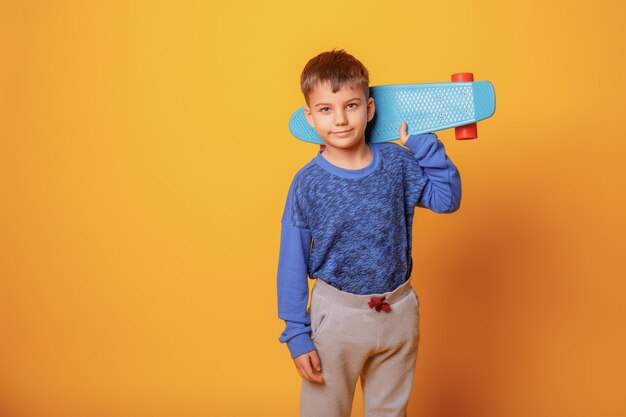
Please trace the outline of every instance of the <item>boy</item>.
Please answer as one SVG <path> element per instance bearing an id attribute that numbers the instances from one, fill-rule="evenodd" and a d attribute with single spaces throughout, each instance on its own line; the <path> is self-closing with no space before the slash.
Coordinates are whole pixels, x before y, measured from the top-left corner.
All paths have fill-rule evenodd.
<path id="1" fill-rule="evenodd" d="M 302 417 L 349 417 L 356 383 L 360 375 L 366 417 L 382 416 L 387 417 L 405 416 L 412 385 L 419 338 L 419 300 L 410 283 L 412 264 L 411 252 L 413 215 L 416 205 L 440 213 L 452 212 L 460 208 L 461 186 L 459 173 L 434 134 L 408 135 L 406 122 L 400 126 L 400 141 L 409 149 L 394 143 L 367 143 L 364 136 L 366 125 L 374 116 L 375 104 L 369 93 L 368 71 L 357 59 L 342 50 L 320 53 L 308 62 L 301 75 L 301 87 L 306 102 L 304 115 L 326 144 L 311 161 L 296 173 L 290 187 L 281 223 L 282 227 L 277 279 L 279 317 L 287 323 L 279 340 L 286 343 L 302 380 L 300 411 Z M 309 310 L 307 276 L 315 280 Z"/>

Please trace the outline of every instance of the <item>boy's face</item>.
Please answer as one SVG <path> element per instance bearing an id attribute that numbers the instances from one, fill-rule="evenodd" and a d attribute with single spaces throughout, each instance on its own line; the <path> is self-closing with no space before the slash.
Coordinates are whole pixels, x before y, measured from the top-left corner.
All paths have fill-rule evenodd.
<path id="1" fill-rule="evenodd" d="M 367 123 L 374 117 L 375 107 L 373 98 L 366 99 L 364 91 L 360 87 L 350 88 L 343 87 L 333 94 L 330 83 L 318 83 L 309 96 L 309 105 L 305 105 L 304 112 L 308 122 L 317 132 L 327 146 L 345 149 L 351 148 L 365 140 L 364 135 Z"/>

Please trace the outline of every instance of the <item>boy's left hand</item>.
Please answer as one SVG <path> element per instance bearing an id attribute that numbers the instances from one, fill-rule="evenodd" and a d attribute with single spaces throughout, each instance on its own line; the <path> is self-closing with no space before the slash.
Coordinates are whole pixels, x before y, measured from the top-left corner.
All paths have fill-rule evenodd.
<path id="1" fill-rule="evenodd" d="M 404 120 L 401 124 L 400 131 L 400 139 L 403 145 L 405 144 L 408 139 L 409 135 L 407 132 L 407 124 Z"/>

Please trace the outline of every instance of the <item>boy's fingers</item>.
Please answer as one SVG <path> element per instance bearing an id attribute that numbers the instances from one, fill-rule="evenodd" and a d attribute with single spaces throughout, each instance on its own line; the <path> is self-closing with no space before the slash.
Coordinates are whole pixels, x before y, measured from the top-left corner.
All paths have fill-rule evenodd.
<path id="1" fill-rule="evenodd" d="M 308 359 L 309 359 L 307 356 L 307 359 L 302 365 L 302 370 L 306 378 L 306 379 L 311 380 L 312 375 L 313 377 L 313 372 L 310 361 Z"/>
<path id="2" fill-rule="evenodd" d="M 316 350 L 315 350 L 310 353 L 311 364 L 312 366 L 310 370 L 310 381 L 319 383 L 323 383 L 323 377 L 321 373 L 321 366 L 319 357 Z"/>
<path id="3" fill-rule="evenodd" d="M 316 373 L 313 368 L 310 360 L 306 360 L 302 367 L 302 371 L 304 375 L 305 379 L 310 380 L 308 381 L 320 383 L 324 381 L 321 375 Z M 309 354 L 311 355 L 308 355 L 307 359 L 310 359 L 313 354 Z"/>
<path id="4" fill-rule="evenodd" d="M 403 144 L 405 142 L 408 136 L 407 131 L 407 127 L 408 129 L 407 123 L 404 121 L 402 121 L 400 129 L 400 138 Z"/>
<path id="5" fill-rule="evenodd" d="M 317 351 L 314 350 L 309 353 L 301 355 L 294 359 L 295 364 L 298 372 L 302 378 L 312 382 L 323 383 L 323 377 L 321 374 L 321 365 Z M 319 366 L 320 371 L 316 371 Z"/>
<path id="6" fill-rule="evenodd" d="M 321 372 L 321 363 L 319 357 L 319 356 L 316 350 L 315 350 L 311 352 L 311 361 L 313 369 L 317 372 Z"/>

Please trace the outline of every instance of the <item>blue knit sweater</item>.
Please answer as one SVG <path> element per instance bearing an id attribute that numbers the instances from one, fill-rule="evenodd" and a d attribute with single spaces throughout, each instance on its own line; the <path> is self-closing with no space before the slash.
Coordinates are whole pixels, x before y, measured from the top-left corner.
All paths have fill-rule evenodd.
<path id="1" fill-rule="evenodd" d="M 411 135 L 405 144 L 409 149 L 394 143 L 368 143 L 374 157 L 368 166 L 355 170 L 338 167 L 327 161 L 320 150 L 315 158 L 296 173 L 290 187 L 282 219 L 280 250 L 277 279 L 278 295 L 278 314 L 287 324 L 279 340 L 288 344 L 292 358 L 316 349 L 310 337 L 311 328 L 307 307 L 309 295 L 307 277 L 321 279 L 340 290 L 356 294 L 379 294 L 395 289 L 410 277 L 412 266 L 412 226 L 415 206 L 423 207 L 439 213 L 448 213 L 459 209 L 461 194 L 461 180 L 457 169 L 445 153 L 444 147 L 435 134 Z"/>

